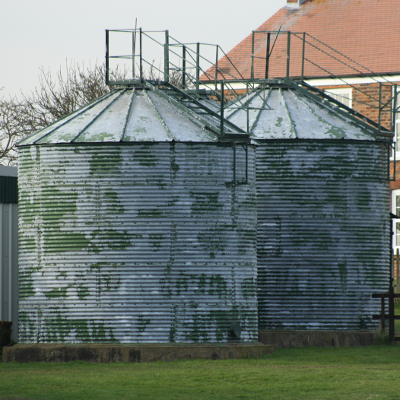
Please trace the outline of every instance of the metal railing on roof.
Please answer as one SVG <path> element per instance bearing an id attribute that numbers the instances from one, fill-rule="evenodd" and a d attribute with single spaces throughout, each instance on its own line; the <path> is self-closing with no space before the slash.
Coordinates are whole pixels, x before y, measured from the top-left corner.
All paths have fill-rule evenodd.
<path id="1" fill-rule="evenodd" d="M 224 129 L 223 106 L 231 100 L 236 100 L 238 107 L 246 108 L 247 100 L 243 94 L 248 94 L 259 85 L 269 85 L 278 79 L 282 80 L 290 86 L 292 81 L 323 98 L 327 97 L 340 108 L 369 124 L 382 133 L 394 132 L 396 122 L 399 118 L 400 104 L 397 104 L 399 90 L 395 84 L 325 43 L 305 32 L 275 31 L 253 31 L 251 38 L 251 48 L 250 59 L 242 58 L 233 62 L 220 46 L 207 43 L 182 43 L 171 36 L 168 31 L 146 31 L 139 29 L 106 30 L 106 84 L 111 85 L 140 85 L 145 81 L 152 84 L 183 90 L 195 99 L 205 93 L 220 101 L 221 133 Z M 336 79 L 344 85 L 363 95 L 363 100 L 353 97 L 352 101 L 371 108 L 377 111 L 378 116 L 376 121 L 372 120 L 328 95 L 325 91 L 308 84 L 306 80 L 326 77 Z M 369 78 L 379 86 L 378 97 L 350 82 L 349 78 L 355 76 Z M 112 65 L 113 61 L 124 62 L 127 75 L 124 79 L 112 79 Z M 119 49 L 121 38 L 116 42 L 117 52 L 112 51 L 112 35 L 125 36 L 125 49 Z M 390 112 L 391 127 L 382 125 L 382 114 Z M 383 90 L 387 85 L 392 87 L 390 97 L 384 99 Z M 156 52 L 161 55 L 158 66 L 153 56 Z M 250 69 L 243 66 L 248 66 L 250 60 Z M 153 45 L 153 51 L 148 51 Z"/>

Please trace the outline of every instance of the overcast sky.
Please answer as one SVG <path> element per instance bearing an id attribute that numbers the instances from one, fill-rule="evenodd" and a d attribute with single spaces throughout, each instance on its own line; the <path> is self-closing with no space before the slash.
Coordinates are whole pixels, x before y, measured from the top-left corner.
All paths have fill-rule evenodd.
<path id="1" fill-rule="evenodd" d="M 287 3 L 284 0 L 137 0 L 0 0 L 0 88 L 3 87 L 0 96 L 17 94 L 21 91 L 28 93 L 37 85 L 40 66 L 54 73 L 68 61 L 83 62 L 87 66 L 105 62 L 105 29 L 125 29 L 134 28 L 136 17 L 142 30 L 169 30 L 171 36 L 182 42 L 202 42 L 218 44 L 227 52 Z"/>

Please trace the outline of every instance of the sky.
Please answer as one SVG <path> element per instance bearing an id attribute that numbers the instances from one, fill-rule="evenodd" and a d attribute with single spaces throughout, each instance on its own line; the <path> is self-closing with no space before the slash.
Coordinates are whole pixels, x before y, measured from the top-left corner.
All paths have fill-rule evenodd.
<path id="1" fill-rule="evenodd" d="M 0 89 L 0 96 L 28 94 L 40 84 L 38 78 L 41 67 L 55 75 L 59 69 L 68 64 L 77 63 L 86 67 L 104 63 L 105 53 L 105 29 L 133 29 L 137 18 L 137 27 L 147 31 L 153 30 L 160 31 L 168 29 L 171 36 L 182 42 L 195 42 L 219 44 L 225 52 L 229 51 L 282 7 L 286 4 L 285 0 L 122 0 L 0 0 Z M 153 55 L 148 55 L 150 62 Z"/>

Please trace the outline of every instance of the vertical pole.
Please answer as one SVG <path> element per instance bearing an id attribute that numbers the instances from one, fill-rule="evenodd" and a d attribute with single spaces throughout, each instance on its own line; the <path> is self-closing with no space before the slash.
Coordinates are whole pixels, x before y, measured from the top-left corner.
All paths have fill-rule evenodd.
<path id="1" fill-rule="evenodd" d="M 164 57 L 164 80 L 165 82 L 169 82 L 169 32 L 167 29 L 165 32 Z"/>
<path id="2" fill-rule="evenodd" d="M 287 59 L 286 74 L 286 78 L 289 79 L 290 71 L 290 38 L 291 34 L 289 30 L 287 33 Z"/>
<path id="3" fill-rule="evenodd" d="M 246 129 L 247 134 L 250 134 L 250 130 L 249 113 L 249 105 L 250 107 L 249 98 L 249 85 L 247 82 L 246 87 L 246 96 L 247 94 L 246 103 L 246 125 L 247 131 Z"/>
<path id="4" fill-rule="evenodd" d="M 186 47 L 184 44 L 182 47 L 182 58 L 183 56 L 182 65 L 182 88 L 185 89 L 186 85 Z"/>
<path id="5" fill-rule="evenodd" d="M 233 183 L 235 186 L 236 182 L 236 142 L 233 142 L 233 150 L 234 148 L 233 157 Z"/>
<path id="6" fill-rule="evenodd" d="M 269 69 L 270 47 L 270 32 L 268 32 L 267 35 L 267 41 L 266 58 L 266 66 L 265 75 L 265 79 L 268 79 L 269 75 Z"/>
<path id="7" fill-rule="evenodd" d="M 255 42 L 254 44 L 255 38 L 255 33 L 256 32 L 252 31 L 252 42 L 251 59 L 251 80 L 254 80 L 254 54 Z"/>
<path id="8" fill-rule="evenodd" d="M 304 66 L 305 50 L 305 40 L 306 32 L 303 32 L 303 36 L 302 51 L 302 59 L 301 76 L 301 81 L 305 80 L 304 79 Z"/>
<path id="9" fill-rule="evenodd" d="M 105 82 L 107 86 L 109 82 L 109 30 L 106 30 L 106 64 L 105 69 L 106 67 L 105 74 Z"/>
<path id="10" fill-rule="evenodd" d="M 199 92 L 199 85 L 200 69 L 200 65 L 199 67 L 200 61 L 200 43 L 197 43 L 196 56 L 196 91 Z"/>
<path id="11" fill-rule="evenodd" d="M 389 304 L 389 338 L 390 342 L 394 341 L 395 337 L 395 328 L 394 321 L 395 323 L 394 316 L 394 289 L 392 284 L 389 288 L 389 300 L 388 298 Z"/>
<path id="12" fill-rule="evenodd" d="M 225 82 L 221 81 L 221 101 L 220 120 L 220 135 L 223 136 L 224 132 L 224 83 Z"/>
<path id="13" fill-rule="evenodd" d="M 246 143 L 245 152 L 246 150 L 246 179 L 245 183 L 248 184 L 248 143 Z"/>
<path id="14" fill-rule="evenodd" d="M 397 147 L 396 144 L 398 139 L 397 137 L 399 134 L 399 132 L 396 132 L 396 127 L 397 101 L 397 84 L 394 84 L 393 87 L 394 93 L 393 104 L 392 123 L 392 130 L 395 134 L 395 138 L 394 145 L 395 149 Z M 395 151 L 393 155 L 394 159 L 394 164 L 395 162 L 395 155 L 396 157 Z M 395 163 L 394 166 L 395 168 Z"/>
<path id="15" fill-rule="evenodd" d="M 215 90 L 217 93 L 218 89 L 218 81 L 217 83 L 218 77 L 218 45 L 216 45 L 216 55 L 215 72 Z"/>
<path id="16" fill-rule="evenodd" d="M 379 107 L 378 120 L 379 130 L 381 130 L 381 113 L 382 97 L 382 84 L 383 83 L 379 82 Z"/>
<path id="17" fill-rule="evenodd" d="M 140 79 L 142 82 L 143 78 L 143 65 L 142 60 L 143 56 L 142 51 L 142 28 L 140 28 Z"/>
<path id="18" fill-rule="evenodd" d="M 135 79 L 135 57 L 136 35 L 136 28 L 134 32 L 132 32 L 132 79 Z"/>
<path id="19" fill-rule="evenodd" d="M 399 248 L 397 248 L 396 261 L 396 279 L 397 293 L 400 293 L 400 260 Z"/>
<path id="20" fill-rule="evenodd" d="M 394 253 L 393 249 L 394 237 L 394 231 L 393 227 L 394 223 L 392 218 L 390 214 L 389 220 L 391 225 L 390 255 L 390 261 L 389 288 L 388 292 L 389 296 L 388 295 L 389 311 L 389 339 L 390 341 L 394 340 L 394 309 L 393 276 L 393 263 Z"/>

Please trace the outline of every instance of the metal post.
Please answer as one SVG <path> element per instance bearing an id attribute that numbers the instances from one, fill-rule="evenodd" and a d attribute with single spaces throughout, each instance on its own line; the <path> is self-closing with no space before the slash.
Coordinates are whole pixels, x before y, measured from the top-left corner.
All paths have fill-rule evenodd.
<path id="1" fill-rule="evenodd" d="M 397 89 L 397 84 L 394 84 L 394 92 L 393 111 L 392 131 L 395 132 L 395 138 L 393 152 L 393 179 L 396 180 L 396 153 L 397 143 L 399 132 L 396 132 L 396 124 L 397 104 L 397 94 L 398 96 Z"/>
<path id="2" fill-rule="evenodd" d="M 397 248 L 396 261 L 396 279 L 397 293 L 400 293 L 400 260 L 399 248 Z"/>
<path id="3" fill-rule="evenodd" d="M 302 62 L 301 77 L 301 81 L 305 80 L 304 79 L 304 66 L 305 50 L 305 40 L 306 32 L 303 32 L 303 36 L 302 53 Z"/>
<path id="4" fill-rule="evenodd" d="M 248 143 L 246 143 L 245 152 L 246 150 L 246 179 L 245 183 L 248 184 Z"/>
<path id="5" fill-rule="evenodd" d="M 143 56 L 142 51 L 142 28 L 140 28 L 140 79 L 142 82 L 143 78 L 143 67 L 142 60 Z"/>
<path id="6" fill-rule="evenodd" d="M 196 56 L 196 91 L 199 92 L 199 85 L 200 69 L 200 65 L 199 67 L 200 61 L 200 43 L 197 43 Z"/>
<path id="7" fill-rule="evenodd" d="M 218 89 L 218 81 L 217 83 L 218 77 L 218 44 L 216 47 L 216 55 L 215 72 L 215 90 L 217 93 Z"/>
<path id="8" fill-rule="evenodd" d="M 251 60 L 251 80 L 255 79 L 254 78 L 254 51 L 255 45 L 254 41 L 255 37 L 255 33 L 256 32 L 252 31 L 252 43 Z"/>
<path id="9" fill-rule="evenodd" d="M 106 30 L 106 55 L 105 78 L 105 82 L 107 86 L 109 82 L 109 30 Z"/>
<path id="10" fill-rule="evenodd" d="M 186 51 L 186 47 L 187 46 L 183 45 L 182 50 L 182 58 L 183 56 L 182 64 L 182 88 L 184 89 L 186 86 Z"/>
<path id="11" fill-rule="evenodd" d="M 391 214 L 389 219 L 391 227 L 390 244 L 390 263 L 389 286 L 388 294 L 389 314 L 389 339 L 391 342 L 394 338 L 394 309 L 393 276 L 393 263 L 394 253 L 393 249 L 394 237 L 394 230 L 393 228 L 395 216 Z"/>
<path id="12" fill-rule="evenodd" d="M 392 284 L 389 288 L 389 296 L 388 300 L 389 304 L 389 338 L 390 342 L 394 341 L 395 337 L 395 333 L 394 306 L 394 289 Z"/>
<path id="13" fill-rule="evenodd" d="M 167 29 L 165 32 L 164 57 L 164 80 L 165 82 L 169 82 L 169 32 Z"/>
<path id="14" fill-rule="evenodd" d="M 236 182 L 236 142 L 233 142 L 233 146 L 234 150 L 233 155 L 233 183 L 235 186 Z"/>
<path id="15" fill-rule="evenodd" d="M 291 33 L 289 30 L 287 33 L 287 61 L 286 74 L 286 78 L 289 79 L 290 73 L 290 39 Z"/>
<path id="16" fill-rule="evenodd" d="M 224 83 L 225 82 L 221 81 L 221 101 L 220 120 L 220 135 L 223 136 L 224 132 Z"/>
<path id="17" fill-rule="evenodd" d="M 397 84 L 394 84 L 393 86 L 394 92 L 393 105 L 392 122 L 392 131 L 395 132 L 396 118 L 397 100 Z M 395 139 L 397 139 L 396 137 Z"/>
<path id="18" fill-rule="evenodd" d="M 246 93 L 247 97 L 246 102 L 246 131 L 249 136 L 250 134 L 250 130 L 249 113 L 249 85 L 247 82 L 246 87 Z"/>
<path id="19" fill-rule="evenodd" d="M 378 122 L 379 130 L 381 130 L 381 115 L 382 97 L 382 84 L 383 83 L 379 82 L 379 105 Z"/>
<path id="20" fill-rule="evenodd" d="M 135 79 L 135 57 L 136 35 L 136 28 L 134 32 L 132 32 L 132 79 Z"/>
<path id="21" fill-rule="evenodd" d="M 265 75 L 265 79 L 268 79 L 269 75 L 269 63 L 270 53 L 269 55 L 270 49 L 270 32 L 268 32 L 267 35 L 267 40 L 266 57 L 266 66 Z"/>

